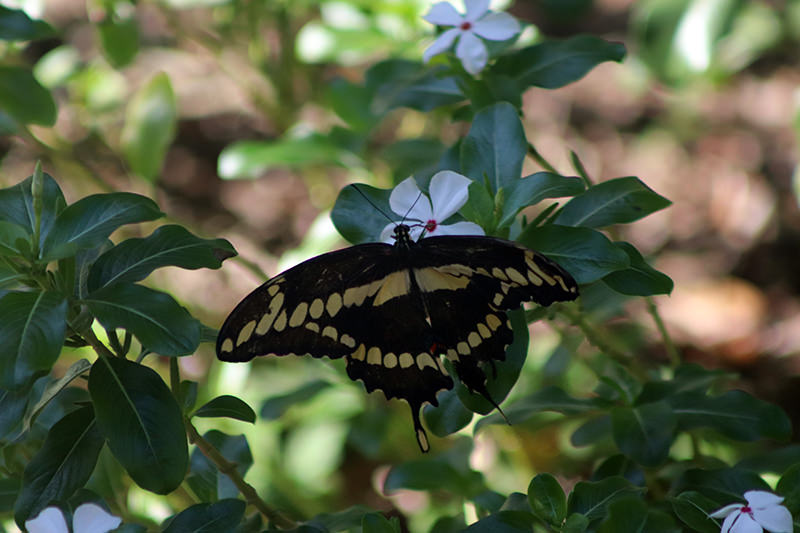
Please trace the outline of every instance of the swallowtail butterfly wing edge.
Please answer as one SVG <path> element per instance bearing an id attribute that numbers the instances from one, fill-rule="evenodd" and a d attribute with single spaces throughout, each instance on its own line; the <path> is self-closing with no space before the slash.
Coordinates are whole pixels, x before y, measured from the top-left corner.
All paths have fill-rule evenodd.
<path id="1" fill-rule="evenodd" d="M 408 225 L 400 224 L 394 229 L 395 244 L 366 243 L 323 254 L 294 266 L 264 283 L 241 301 L 224 322 L 217 339 L 216 354 L 221 361 L 244 362 L 263 355 L 309 355 L 316 357 L 345 358 L 349 378 L 362 381 L 367 391 L 382 390 L 387 399 L 398 398 L 409 402 L 418 443 L 423 452 L 429 449 L 427 435 L 420 421 L 420 411 L 425 402 L 437 406 L 436 393 L 454 387 L 440 356 L 448 357 L 465 387 L 482 395 L 495 405 L 486 388 L 485 366 L 504 360 L 506 349 L 514 337 L 506 312 L 529 300 L 545 306 L 557 301 L 569 301 L 578 298 L 578 285 L 567 271 L 543 255 L 511 241 L 486 236 L 442 236 L 411 240 Z"/>

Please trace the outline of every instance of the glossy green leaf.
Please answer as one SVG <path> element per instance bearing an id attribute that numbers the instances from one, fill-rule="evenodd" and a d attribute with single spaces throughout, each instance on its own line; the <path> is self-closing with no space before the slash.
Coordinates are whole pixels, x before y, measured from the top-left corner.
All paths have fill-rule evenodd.
<path id="1" fill-rule="evenodd" d="M 617 500 L 641 493 L 644 490 L 635 486 L 622 477 L 611 477 L 600 481 L 594 482 L 581 481 L 576 484 L 569 496 L 567 505 L 569 514 L 578 513 L 584 515 L 591 521 L 604 517 L 610 504 Z"/>
<path id="2" fill-rule="evenodd" d="M 154 269 L 166 266 L 175 266 L 191 270 L 202 268 L 219 269 L 223 260 L 237 255 L 231 244 L 226 239 L 200 239 L 179 225 L 166 225 L 159 228 L 148 237 L 127 239 L 100 256 L 90 269 L 88 279 L 88 290 L 92 291 L 117 283 L 131 283 L 145 279 Z"/>
<path id="3" fill-rule="evenodd" d="M 379 118 L 372 113 L 369 106 L 364 104 L 371 100 L 372 96 L 371 91 L 365 86 L 356 84 L 342 78 L 337 78 L 326 84 L 326 99 L 334 112 L 355 131 L 367 131 L 375 125 Z"/>
<path id="4" fill-rule="evenodd" d="M 578 195 L 565 204 L 555 222 L 562 225 L 601 228 L 615 224 L 632 222 L 671 205 L 670 201 L 656 193 L 636 177 L 624 177 L 610 180 L 597 184 Z"/>
<path id="5" fill-rule="evenodd" d="M 226 499 L 213 503 L 202 503 L 193 505 L 167 520 L 162 527 L 163 533 L 182 533 L 186 532 L 201 533 L 212 533 L 236 530 L 244 517 L 246 505 L 244 501 L 236 499 Z"/>
<path id="6" fill-rule="evenodd" d="M 550 89 L 561 87 L 579 79 L 598 64 L 607 61 L 621 62 L 625 54 L 624 44 L 609 42 L 590 35 L 581 35 L 562 41 L 547 41 L 515 51 L 498 59 L 491 72 L 506 75 L 515 80 L 521 91 L 530 86 L 535 86 Z"/>
<path id="7" fill-rule="evenodd" d="M 599 526 L 598 533 L 681 533 L 682 531 L 670 516 L 656 509 L 648 508 L 647 504 L 639 498 L 628 497 L 614 502 L 608 506 L 608 515 Z"/>
<path id="8" fill-rule="evenodd" d="M 651 267 L 634 246 L 626 242 L 616 242 L 615 245 L 621 249 L 629 256 L 630 266 L 626 269 L 613 272 L 604 277 L 603 281 L 614 290 L 623 294 L 635 296 L 649 296 L 659 294 L 670 294 L 674 286 L 672 279 L 665 274 Z"/>
<path id="9" fill-rule="evenodd" d="M 118 69 L 128 65 L 136 56 L 139 50 L 139 33 L 138 24 L 135 18 L 121 19 L 114 17 L 108 17 L 96 25 L 103 51 L 106 58 L 112 66 Z"/>
<path id="10" fill-rule="evenodd" d="M 156 179 L 160 173 L 167 151 L 175 136 L 177 120 L 177 106 L 171 83 L 168 76 L 163 72 L 156 75 L 145 85 L 136 92 L 128 104 L 121 139 L 122 151 L 133 172 L 150 181 Z"/>
<path id="11" fill-rule="evenodd" d="M 590 522 L 586 516 L 578 513 L 573 513 L 567 517 L 566 521 L 561 529 L 561 533 L 581 533 L 587 530 Z"/>
<path id="12" fill-rule="evenodd" d="M 361 525 L 362 533 L 401 533 L 401 528 L 396 518 L 388 519 L 380 513 L 370 513 L 363 516 Z"/>
<path id="13" fill-rule="evenodd" d="M 0 512 L 7 513 L 12 510 L 20 489 L 20 480 L 16 477 L 5 477 L 0 480 Z"/>
<path id="14" fill-rule="evenodd" d="M 540 227 L 527 226 L 516 240 L 532 249 L 541 252 L 567 270 L 579 284 L 586 284 L 597 280 L 614 271 L 624 269 L 630 265 L 627 254 L 612 243 L 605 235 L 590 228 L 573 227 L 548 224 Z"/>
<path id="15" fill-rule="evenodd" d="M 237 397 L 228 395 L 223 395 L 215 398 L 209 401 L 195 411 L 192 416 L 211 418 L 209 417 L 226 417 L 251 423 L 255 423 L 256 415 L 252 408 L 245 402 Z"/>
<path id="16" fill-rule="evenodd" d="M 89 391 L 95 410 L 99 430 L 106 439 L 113 454 L 140 487 L 158 494 L 166 494 L 177 488 L 184 478 L 188 464 L 188 449 L 181 411 L 174 397 L 159 375 L 150 368 L 124 359 L 101 357 L 93 365 L 89 379 Z"/>
<path id="17" fill-rule="evenodd" d="M 708 516 L 721 507 L 718 503 L 695 491 L 687 491 L 680 494 L 676 497 L 670 499 L 671 506 L 676 516 L 693 531 L 700 533 L 718 533 L 720 530 L 720 524 L 714 519 Z"/>
<path id="18" fill-rule="evenodd" d="M 365 83 L 374 95 L 371 104 L 372 112 L 380 116 L 397 107 L 407 107 L 423 111 L 428 111 L 437 107 L 454 104 L 463 101 L 465 97 L 459 87 L 455 77 L 446 75 L 446 69 L 442 67 L 427 68 L 418 62 L 396 59 L 391 59 L 377 63 L 365 73 Z"/>
<path id="19" fill-rule="evenodd" d="M 671 396 L 667 399 L 673 409 L 680 428 L 684 430 L 699 427 L 707 427 L 712 428 L 730 438 L 745 441 L 753 441 L 761 438 L 788 439 L 791 434 L 791 423 L 786 414 L 780 407 L 756 398 L 743 391 L 733 390 L 718 396 L 710 396 L 695 392 L 684 393 Z"/>
<path id="20" fill-rule="evenodd" d="M 35 377 L 48 373 L 58 357 L 65 337 L 66 325 L 67 302 L 61 295 L 51 292 L 40 292 L 9 292 L 0 299 L 0 374 L 0 388 L 13 390 L 28 385 Z"/>
<path id="21" fill-rule="evenodd" d="M 195 448 L 191 455 L 190 464 L 190 473 L 186 481 L 198 497 L 205 501 L 217 501 L 221 499 L 237 497 L 239 494 L 239 490 L 227 475 L 222 473 L 199 449 Z M 247 440 L 244 435 L 229 435 L 217 430 L 210 430 L 202 436 L 229 461 L 236 465 L 236 470 L 243 478 L 253 463 L 253 457 Z"/>
<path id="22" fill-rule="evenodd" d="M 505 411 L 512 425 L 527 420 L 534 414 L 543 411 L 553 411 L 568 415 L 587 413 L 606 407 L 609 403 L 599 398 L 577 398 L 570 396 L 562 389 L 556 386 L 548 386 L 518 400 L 509 406 Z"/>
<path id="23" fill-rule="evenodd" d="M 495 233 L 497 223 L 495 213 L 495 199 L 489 192 L 485 184 L 477 182 L 472 182 L 469 187 L 469 198 L 465 205 L 461 208 L 459 212 L 464 218 L 481 226 L 487 234 L 491 235 Z"/>
<path id="24" fill-rule="evenodd" d="M 96 426 L 94 413 L 91 406 L 84 406 L 65 416 L 51 428 L 44 443 L 25 468 L 22 487 L 15 508 L 15 520 L 19 524 L 38 513 L 53 502 L 66 500 L 87 482 L 96 464 L 104 439 Z"/>
<path id="25" fill-rule="evenodd" d="M 150 198 L 136 194 L 123 192 L 91 195 L 83 198 L 65 208 L 55 220 L 53 229 L 49 233 L 43 244 L 42 260 L 54 260 L 74 254 L 80 249 L 86 249 L 102 244 L 112 232 L 122 225 L 154 220 L 164 215 Z"/>
<path id="26" fill-rule="evenodd" d="M 430 174 L 431 175 L 440 170 L 439 163 L 446 149 L 443 143 L 436 138 L 419 137 L 415 138 L 400 139 L 382 148 L 380 152 L 380 156 L 392 171 L 395 181 L 399 182 L 411 175 L 415 175 L 418 181 L 422 183 L 421 176 Z"/>
<path id="27" fill-rule="evenodd" d="M 342 511 L 331 513 L 322 513 L 313 517 L 303 525 L 298 533 L 323 533 L 345 531 L 360 527 L 364 516 L 375 511 L 363 505 L 354 505 Z M 308 527 L 317 529 L 302 529 Z"/>
<path id="28" fill-rule="evenodd" d="M 31 19 L 23 10 L 15 9 L 0 5 L 0 40 L 13 41 L 29 41 L 41 39 L 53 36 L 55 33 L 52 27 L 44 21 Z"/>
<path id="29" fill-rule="evenodd" d="M 641 393 L 637 397 L 637 403 L 648 403 L 685 393 L 704 393 L 714 384 L 727 375 L 725 371 L 717 369 L 707 369 L 695 363 L 682 364 L 675 369 L 671 379 L 659 380 L 650 380 L 644 383 Z"/>
<path id="30" fill-rule="evenodd" d="M 578 427 L 571 436 L 570 440 L 573 445 L 579 447 L 594 444 L 611 438 L 611 421 L 609 415 L 603 415 L 589 420 Z"/>
<path id="31" fill-rule="evenodd" d="M 643 470 L 632 460 L 622 454 L 616 454 L 608 457 L 599 464 L 595 469 L 590 479 L 592 481 L 597 481 L 614 476 L 622 476 L 636 486 L 645 486 L 645 479 Z"/>
<path id="32" fill-rule="evenodd" d="M 51 126 L 55 123 L 57 110 L 55 101 L 49 91 L 38 82 L 30 70 L 19 66 L 0 66 L 0 108 L 20 123 L 27 124 L 35 124 L 45 126 Z"/>
<path id="33" fill-rule="evenodd" d="M 20 427 L 29 401 L 35 401 L 35 389 L 22 388 L 16 391 L 0 388 L 0 441 L 4 441 Z"/>
<path id="34" fill-rule="evenodd" d="M 328 389 L 331 385 L 329 382 L 322 380 L 312 380 L 287 393 L 266 398 L 261 406 L 260 413 L 261 418 L 268 420 L 277 420 L 293 405 L 312 400 L 318 394 Z"/>
<path id="35" fill-rule="evenodd" d="M 340 146 L 327 136 L 313 134 L 305 137 L 295 138 L 285 138 L 269 141 L 238 141 L 226 147 L 219 156 L 218 165 L 218 173 L 222 179 L 257 178 L 272 168 L 281 167 L 302 168 L 313 165 L 327 165 L 356 166 L 357 157 Z"/>
<path id="36" fill-rule="evenodd" d="M 501 511 L 482 519 L 468 527 L 464 532 L 475 533 L 529 533 L 532 529 L 534 518 L 530 513 L 518 511 Z"/>
<path id="37" fill-rule="evenodd" d="M 443 456 L 432 459 L 423 459 L 407 461 L 393 467 L 389 472 L 385 480 L 383 489 L 388 492 L 399 489 L 424 490 L 446 490 L 470 498 L 482 492 L 485 488 L 480 474 L 470 470 L 462 472 L 457 469 Z"/>
<path id="38" fill-rule="evenodd" d="M 616 407 L 611 410 L 612 434 L 617 445 L 624 454 L 641 464 L 647 466 L 656 466 L 661 464 L 667 459 L 670 447 L 674 438 L 677 425 L 676 418 L 669 404 L 664 401 L 660 401 L 633 407 Z"/>
<path id="39" fill-rule="evenodd" d="M 697 491 L 716 502 L 719 507 L 738 501 L 742 501 L 744 492 L 751 490 L 758 490 L 771 491 L 770 486 L 756 473 L 752 471 L 733 467 L 735 468 L 724 468 L 710 469 L 692 468 L 684 471 L 674 484 L 674 490 L 679 493 L 685 491 Z"/>
<path id="40" fill-rule="evenodd" d="M 557 526 L 561 524 L 566 517 L 567 507 L 567 499 L 562 488 L 554 476 L 548 473 L 542 473 L 534 477 L 528 487 L 528 500 L 531 508 L 534 515 L 545 523 Z"/>
<path id="41" fill-rule="evenodd" d="M 32 176 L 14 186 L 0 189 L 0 220 L 12 223 L 23 227 L 29 235 L 34 235 L 35 221 L 32 192 Z M 44 173 L 42 177 L 42 206 L 40 222 L 40 246 L 54 225 L 56 217 L 64 208 L 66 204 L 62 191 L 56 181 L 49 175 Z"/>
<path id="42" fill-rule="evenodd" d="M 40 398 L 26 412 L 23 422 L 23 431 L 30 429 L 32 422 L 47 405 L 52 400 L 73 381 L 91 368 L 91 363 L 86 359 L 80 359 L 71 365 L 61 377 L 49 381 Z"/>
<path id="43" fill-rule="evenodd" d="M 146 348 L 158 354 L 170 356 L 188 355 L 195 351 L 199 343 L 200 323 L 195 319 L 168 294 L 138 285 L 130 284 L 115 284 L 96 291 L 83 300 L 97 320 L 107 329 L 123 328 L 133 333 Z"/>
<path id="44" fill-rule="evenodd" d="M 24 227 L 10 222 L 0 221 L 0 256 L 14 256 L 18 257 L 23 256 L 30 251 L 29 235 Z M 21 244 L 19 241 L 23 241 Z"/>
<path id="45" fill-rule="evenodd" d="M 331 219 L 338 232 L 352 244 L 356 244 L 379 241 L 381 231 L 390 222 L 385 216 L 393 217 L 393 219 L 399 221 L 402 216 L 393 213 L 389 205 L 390 190 L 380 189 L 358 183 L 357 190 L 354 185 L 349 185 L 342 189 L 337 198 L 331 213 Z M 364 197 L 369 198 L 368 202 Z"/>
<path id="46" fill-rule="evenodd" d="M 800 462 L 785 471 L 776 485 L 776 492 L 785 498 L 783 504 L 795 517 L 800 510 Z"/>
<path id="47" fill-rule="evenodd" d="M 574 196 L 583 192 L 585 188 L 582 181 L 578 178 L 572 177 L 567 177 L 548 172 L 539 172 L 517 180 L 510 181 L 505 187 L 505 200 L 503 204 L 501 217 L 498 225 L 502 227 L 510 225 L 521 209 L 538 203 L 547 198 L 556 198 L 570 196 Z"/>
<path id="48" fill-rule="evenodd" d="M 470 423 L 474 415 L 473 411 L 470 410 L 465 407 L 456 391 L 451 389 L 442 392 L 437 395 L 438 406 L 434 406 L 429 404 L 423 408 L 423 417 L 425 422 L 425 426 L 434 434 L 440 437 L 444 437 L 462 429 Z"/>
<path id="49" fill-rule="evenodd" d="M 477 112 L 467 135 L 462 141 L 460 155 L 461 173 L 481 184 L 487 178 L 494 192 L 519 180 L 521 176 L 522 164 L 527 152 L 527 142 L 516 108 L 505 102 L 501 102 Z"/>

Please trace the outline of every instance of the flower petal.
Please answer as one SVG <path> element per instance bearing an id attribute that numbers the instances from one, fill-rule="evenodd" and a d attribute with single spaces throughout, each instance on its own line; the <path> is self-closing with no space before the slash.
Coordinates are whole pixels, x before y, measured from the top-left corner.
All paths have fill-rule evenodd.
<path id="1" fill-rule="evenodd" d="M 446 225 L 438 225 L 436 229 L 430 236 L 453 235 L 478 235 L 483 236 L 485 233 L 482 227 L 472 222 L 464 221 Z"/>
<path id="2" fill-rule="evenodd" d="M 47 507 L 39 513 L 36 517 L 25 522 L 25 527 L 29 533 L 69 533 L 65 517 L 62 511 L 56 507 Z"/>
<path id="3" fill-rule="evenodd" d="M 708 515 L 713 518 L 721 518 L 726 517 L 735 511 L 739 511 L 743 506 L 742 504 L 730 504 Z"/>
<path id="4" fill-rule="evenodd" d="M 464 18 L 467 21 L 474 23 L 484 15 L 488 11 L 490 0 L 464 0 L 466 11 Z"/>
<path id="5" fill-rule="evenodd" d="M 730 515 L 726 518 L 720 533 L 763 533 L 763 529 L 748 514 L 742 513 L 740 514 L 734 514 Z M 727 531 L 725 528 L 726 523 L 729 523 Z"/>
<path id="6" fill-rule="evenodd" d="M 433 176 L 430 183 L 429 190 L 433 214 L 432 218 L 438 222 L 442 222 L 457 212 L 468 201 L 468 189 L 472 181 L 468 178 L 453 171 L 446 170 L 438 172 Z"/>
<path id="7" fill-rule="evenodd" d="M 463 32 L 455 27 L 446 31 L 439 35 L 435 41 L 427 48 L 423 54 L 423 60 L 425 63 L 429 62 L 432 57 L 448 50 L 453 45 L 454 40 Z"/>
<path id="8" fill-rule="evenodd" d="M 394 234 L 394 230 L 398 223 L 391 222 L 385 226 L 381 232 L 380 237 L 380 242 L 391 244 L 395 243 Z"/>
<path id="9" fill-rule="evenodd" d="M 765 529 L 774 533 L 792 533 L 793 529 L 792 516 L 787 507 L 776 505 L 765 509 L 753 508 L 753 515 L 757 523 Z"/>
<path id="10" fill-rule="evenodd" d="M 471 32 L 463 32 L 456 48 L 456 56 L 461 60 L 462 64 L 467 72 L 473 75 L 478 74 L 485 66 L 488 60 L 488 50 L 482 41 Z"/>
<path id="11" fill-rule="evenodd" d="M 779 505 L 785 499 L 767 491 L 753 490 L 744 493 L 744 497 L 747 501 L 749 506 L 755 508 L 762 508 Z"/>
<path id="12" fill-rule="evenodd" d="M 417 226 L 411 226 L 409 231 L 409 235 L 412 241 L 416 241 L 415 242 L 419 240 L 424 229 L 424 227 L 420 225 L 415 225 Z"/>
<path id="13" fill-rule="evenodd" d="M 422 194 L 413 177 L 409 177 L 396 186 L 392 192 L 389 201 L 391 209 L 405 220 L 411 220 L 424 222 L 432 218 L 432 210 L 430 202 L 427 197 Z"/>
<path id="14" fill-rule="evenodd" d="M 490 40 L 504 40 L 509 39 L 521 31 L 520 23 L 512 16 L 506 13 L 490 13 L 479 20 L 475 22 L 472 29 L 477 35 Z"/>
<path id="15" fill-rule="evenodd" d="M 462 15 L 448 2 L 438 2 L 432 6 L 430 10 L 423 18 L 423 19 L 432 24 L 443 26 L 460 26 L 464 19 Z"/>
<path id="16" fill-rule="evenodd" d="M 81 505 L 75 510 L 73 518 L 73 529 L 74 533 L 106 533 L 118 527 L 122 522 L 121 518 L 114 516 L 98 505 L 93 503 L 86 503 Z"/>

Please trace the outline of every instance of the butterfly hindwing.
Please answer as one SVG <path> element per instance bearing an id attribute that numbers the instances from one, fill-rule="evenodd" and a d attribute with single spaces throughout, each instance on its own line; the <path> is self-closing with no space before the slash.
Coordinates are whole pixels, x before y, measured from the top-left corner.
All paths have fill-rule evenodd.
<path id="1" fill-rule="evenodd" d="M 466 387 L 483 395 L 495 405 L 486 388 L 486 367 L 493 371 L 495 362 L 504 360 L 506 348 L 514 339 L 506 311 L 519 307 L 524 300 L 544 304 L 577 298 L 577 284 L 563 269 L 545 257 L 515 243 L 488 237 L 449 236 L 410 241 L 407 226 L 399 225 L 395 231 L 397 241 L 394 246 L 380 243 L 362 244 L 313 258 L 276 276 L 247 296 L 233 311 L 221 329 L 217 344 L 217 355 L 223 361 L 247 361 L 258 355 L 306 355 L 346 359 L 348 377 L 363 381 L 366 391 L 382 390 L 387 398 L 405 399 L 410 406 L 419 445 L 425 452 L 428 448 L 427 437 L 420 421 L 420 410 L 426 402 L 437 406 L 436 393 L 453 388 L 453 381 L 444 368 L 441 356 L 448 358 Z"/>

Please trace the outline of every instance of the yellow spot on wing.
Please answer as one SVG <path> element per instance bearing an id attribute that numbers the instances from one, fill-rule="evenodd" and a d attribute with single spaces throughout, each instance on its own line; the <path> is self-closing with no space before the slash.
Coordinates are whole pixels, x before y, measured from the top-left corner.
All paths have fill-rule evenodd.
<path id="1" fill-rule="evenodd" d="M 476 347 L 483 341 L 478 333 L 473 331 L 474 332 L 470 332 L 467 338 L 467 341 L 472 348 Z"/>
<path id="2" fill-rule="evenodd" d="M 232 352 L 232 351 L 234 347 L 233 342 L 231 338 L 226 338 L 221 345 L 220 350 L 222 352 Z"/>
<path id="3" fill-rule="evenodd" d="M 335 341 L 338 339 L 338 335 L 337 331 L 334 327 L 330 326 L 326 326 L 322 331 L 322 336 L 331 338 Z"/>
<path id="4" fill-rule="evenodd" d="M 410 289 L 410 284 L 409 275 L 407 270 L 403 270 L 394 272 L 388 275 L 380 281 L 379 289 L 373 302 L 373 306 L 379 306 L 393 298 L 407 295 Z"/>
<path id="5" fill-rule="evenodd" d="M 282 306 L 284 301 L 284 293 L 279 293 L 270 301 L 267 312 L 262 317 L 259 322 L 255 331 L 259 335 L 264 335 L 269 330 Z"/>
<path id="6" fill-rule="evenodd" d="M 470 350 L 469 345 L 465 342 L 462 341 L 457 344 L 456 349 L 458 353 L 462 355 L 466 355 L 470 354 Z"/>
<path id="7" fill-rule="evenodd" d="M 350 348 L 356 347 L 355 346 L 355 339 L 349 335 L 347 334 L 343 334 L 340 338 L 340 342 L 346 346 Z"/>
<path id="8" fill-rule="evenodd" d="M 487 326 L 480 322 L 477 326 L 477 331 L 480 335 L 482 337 L 485 339 L 489 338 L 491 336 L 491 332 Z"/>
<path id="9" fill-rule="evenodd" d="M 269 295 L 274 297 L 276 293 L 280 290 L 280 288 L 278 284 L 272 284 L 267 290 L 267 291 Z"/>
<path id="10" fill-rule="evenodd" d="M 273 325 L 274 330 L 280 332 L 286 327 L 287 323 L 287 315 L 285 310 L 281 310 L 280 314 L 275 321 Z"/>
<path id="11" fill-rule="evenodd" d="M 545 273 L 539 265 L 535 262 L 535 257 L 531 251 L 530 254 L 526 254 L 526 263 L 530 270 L 532 271 L 542 279 L 552 286 L 556 284 L 556 280 L 552 277 Z"/>
<path id="12" fill-rule="evenodd" d="M 508 279 L 505 273 L 501 269 L 497 267 L 493 267 L 492 270 L 492 276 L 498 279 L 505 281 L 509 280 Z"/>
<path id="13" fill-rule="evenodd" d="M 322 314 L 324 310 L 324 302 L 319 298 L 314 299 L 309 308 L 309 315 L 314 319 L 318 319 Z"/>
<path id="14" fill-rule="evenodd" d="M 493 314 L 488 314 L 486 317 L 486 322 L 488 326 L 493 330 L 491 331 L 496 331 L 502 324 L 501 320 L 497 316 Z"/>
<path id="15" fill-rule="evenodd" d="M 514 268 L 508 267 L 505 272 L 508 276 L 510 280 L 520 285 L 524 286 L 528 284 L 528 280 L 518 271 Z"/>
<path id="16" fill-rule="evenodd" d="M 416 359 L 417 365 L 421 371 L 427 365 L 437 370 L 437 366 L 430 354 L 422 352 L 418 355 Z"/>
<path id="17" fill-rule="evenodd" d="M 387 353 L 384 357 L 383 365 L 389 369 L 396 367 L 398 363 L 398 357 L 393 353 Z"/>
<path id="18" fill-rule="evenodd" d="M 320 327 L 318 323 L 314 322 L 307 322 L 304 327 L 307 329 L 316 333 L 319 333 L 320 329 Z"/>
<path id="19" fill-rule="evenodd" d="M 358 348 L 352 353 L 352 357 L 357 360 L 363 361 L 365 357 L 366 351 L 364 344 L 360 344 Z"/>
<path id="20" fill-rule="evenodd" d="M 289 320 L 289 327 L 297 327 L 302 324 L 305 320 L 307 313 L 308 307 L 308 303 L 304 302 L 300 302 L 295 309 L 292 314 Z"/>
<path id="21" fill-rule="evenodd" d="M 251 320 L 241 329 L 237 338 L 236 346 L 239 346 L 249 340 L 256 326 L 255 320 Z"/>
<path id="22" fill-rule="evenodd" d="M 376 365 L 380 365 L 382 361 L 381 350 L 377 347 L 371 347 L 367 353 L 367 363 Z"/>
<path id="23" fill-rule="evenodd" d="M 441 267 L 429 267 L 418 269 L 414 269 L 414 276 L 421 290 L 425 292 L 432 292 L 436 290 L 459 290 L 468 286 L 470 279 L 461 269 L 457 268 L 460 265 L 446 265 Z"/>
<path id="24" fill-rule="evenodd" d="M 328 298 L 326 305 L 326 309 L 329 315 L 333 317 L 338 313 L 342 306 L 342 296 L 338 293 L 332 293 Z"/>
<path id="25" fill-rule="evenodd" d="M 407 368 L 411 367 L 414 363 L 414 359 L 409 352 L 405 352 L 407 353 L 403 353 L 398 357 L 401 368 Z"/>

